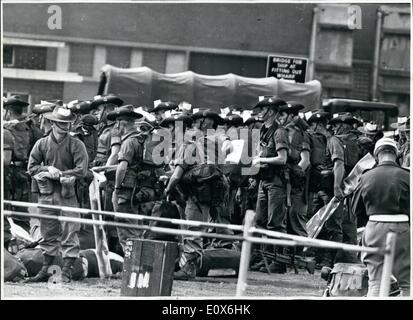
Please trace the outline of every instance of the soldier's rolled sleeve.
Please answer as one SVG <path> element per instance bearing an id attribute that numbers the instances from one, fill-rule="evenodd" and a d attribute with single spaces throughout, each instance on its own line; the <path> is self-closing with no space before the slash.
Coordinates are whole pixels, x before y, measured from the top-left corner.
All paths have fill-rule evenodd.
<path id="1" fill-rule="evenodd" d="M 3 133 L 3 150 L 8 150 L 12 151 L 13 150 L 14 140 L 13 136 L 9 130 L 4 130 Z"/>
<path id="2" fill-rule="evenodd" d="M 273 139 L 274 137 L 274 140 L 275 148 L 277 152 L 281 150 L 282 149 L 289 150 L 289 143 L 288 132 L 283 128 L 278 128 L 274 134 Z"/>
<path id="3" fill-rule="evenodd" d="M 340 160 L 344 161 L 344 149 L 342 145 L 336 137 L 332 137 L 328 140 L 328 144 L 327 145 L 329 154 L 332 161 L 333 162 L 337 161 L 335 160 Z"/>
<path id="4" fill-rule="evenodd" d="M 133 161 L 136 155 L 137 148 L 140 148 L 140 146 L 134 146 L 133 140 L 129 139 L 126 139 L 122 144 L 120 150 L 118 154 L 118 162 L 125 161 L 127 161 L 129 165 L 133 164 Z"/>
<path id="5" fill-rule="evenodd" d="M 117 128 L 113 128 L 110 133 L 110 146 L 112 147 L 116 145 L 121 145 L 121 136 L 119 130 Z"/>
<path id="6" fill-rule="evenodd" d="M 74 176 L 78 178 L 82 178 L 83 177 L 87 174 L 88 168 L 88 156 L 86 148 L 83 142 L 79 140 L 74 139 L 70 142 L 72 142 L 72 152 L 75 169 L 66 170 L 61 173 L 65 176 Z"/>
<path id="7" fill-rule="evenodd" d="M 311 152 L 311 142 L 309 134 L 306 132 L 304 132 L 303 139 L 302 147 L 302 151 L 306 151 Z"/>
<path id="8" fill-rule="evenodd" d="M 197 158 L 197 149 L 195 144 L 191 143 L 184 143 L 177 151 L 175 164 L 182 167 L 185 172 L 190 166 L 191 166 L 197 163 L 197 160 L 201 160 Z"/>

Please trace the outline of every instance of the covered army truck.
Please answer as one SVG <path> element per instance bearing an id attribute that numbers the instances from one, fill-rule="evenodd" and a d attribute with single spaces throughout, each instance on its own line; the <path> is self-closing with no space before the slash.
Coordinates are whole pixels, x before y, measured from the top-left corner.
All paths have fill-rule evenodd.
<path id="1" fill-rule="evenodd" d="M 258 97 L 266 95 L 276 95 L 286 100 L 292 100 L 301 102 L 306 106 L 306 110 L 312 110 L 321 108 L 321 85 L 319 81 L 315 80 L 304 83 L 296 83 L 271 77 L 265 78 L 254 78 L 242 77 L 231 73 L 223 75 L 214 76 L 202 75 L 189 71 L 173 74 L 161 74 L 147 67 L 124 69 L 106 65 L 102 69 L 101 79 L 98 94 L 104 94 L 111 93 L 119 95 L 125 102 L 138 106 L 145 106 L 151 109 L 155 100 L 171 101 L 178 103 L 184 101 L 190 103 L 196 108 L 208 108 L 219 113 L 221 108 L 230 106 L 235 108 L 250 109 L 258 102 Z"/>

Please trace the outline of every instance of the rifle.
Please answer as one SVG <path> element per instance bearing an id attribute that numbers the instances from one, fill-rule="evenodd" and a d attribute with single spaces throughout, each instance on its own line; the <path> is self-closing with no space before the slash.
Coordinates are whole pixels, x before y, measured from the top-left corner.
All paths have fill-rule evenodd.
<path id="1" fill-rule="evenodd" d="M 315 261 L 311 259 L 305 258 L 301 256 L 293 254 L 287 254 L 273 253 L 263 250 L 257 250 L 262 256 L 264 258 L 264 262 L 266 262 L 266 258 L 270 259 L 277 262 L 285 264 L 292 267 L 297 275 L 298 273 L 298 268 L 302 269 L 306 269 L 310 274 L 314 274 L 315 266 Z M 265 264 L 268 270 L 267 262 Z"/>

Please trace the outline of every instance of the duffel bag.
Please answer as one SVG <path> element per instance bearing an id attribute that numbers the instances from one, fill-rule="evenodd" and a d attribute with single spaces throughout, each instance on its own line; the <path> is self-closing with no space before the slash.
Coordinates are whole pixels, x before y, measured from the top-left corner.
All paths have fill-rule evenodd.
<path id="1" fill-rule="evenodd" d="M 11 254 L 6 250 L 4 250 L 4 281 L 6 282 L 10 281 L 15 282 L 17 282 L 24 278 L 27 273 L 27 271 L 25 267 L 21 261 L 16 257 Z"/>
<path id="2" fill-rule="evenodd" d="M 357 296 L 361 297 L 367 295 L 368 287 L 368 272 L 366 266 L 362 264 L 336 263 L 333 268 L 331 272 L 328 286 L 329 296 L 333 297 L 352 296 Z"/>

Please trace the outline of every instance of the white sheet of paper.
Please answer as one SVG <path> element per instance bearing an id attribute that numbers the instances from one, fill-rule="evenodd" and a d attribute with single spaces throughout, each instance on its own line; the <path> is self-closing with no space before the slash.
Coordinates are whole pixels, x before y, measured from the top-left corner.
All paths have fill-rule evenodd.
<path id="1" fill-rule="evenodd" d="M 154 108 L 158 106 L 161 102 L 161 100 L 155 100 L 154 103 Z"/>
<path id="2" fill-rule="evenodd" d="M 312 112 L 310 111 L 309 111 L 305 113 L 306 120 L 307 120 L 312 116 Z"/>
<path id="3" fill-rule="evenodd" d="M 227 155 L 226 160 L 228 162 L 237 164 L 240 162 L 244 146 L 245 141 L 243 140 L 232 140 L 231 143 L 233 147 L 233 151 L 229 154 Z"/>
<path id="4" fill-rule="evenodd" d="M 184 102 L 182 104 L 182 109 L 185 110 L 191 110 L 192 105 L 190 103 Z"/>
<path id="5" fill-rule="evenodd" d="M 251 110 L 244 110 L 242 113 L 242 117 L 244 122 L 249 118 L 251 117 L 253 111 Z"/>

